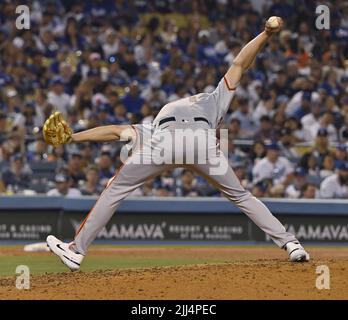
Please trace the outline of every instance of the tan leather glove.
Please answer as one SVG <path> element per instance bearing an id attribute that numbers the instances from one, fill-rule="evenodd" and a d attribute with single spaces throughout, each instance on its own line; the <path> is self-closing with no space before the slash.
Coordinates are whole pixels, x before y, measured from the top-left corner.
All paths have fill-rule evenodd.
<path id="1" fill-rule="evenodd" d="M 43 136 L 46 143 L 50 144 L 56 147 L 63 144 L 70 143 L 72 140 L 72 136 L 73 132 L 69 125 L 66 122 L 60 112 L 56 112 L 50 116 L 45 122 L 43 128 Z"/>

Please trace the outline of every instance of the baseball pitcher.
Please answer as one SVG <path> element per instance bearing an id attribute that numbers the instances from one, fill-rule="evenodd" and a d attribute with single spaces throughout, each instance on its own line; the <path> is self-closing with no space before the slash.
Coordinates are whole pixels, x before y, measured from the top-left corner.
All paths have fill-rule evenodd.
<path id="1" fill-rule="evenodd" d="M 286 231 L 284 227 L 271 213 L 264 204 L 243 188 L 230 166 L 224 153 L 220 151 L 210 152 L 218 145 L 216 137 L 209 133 L 213 129 L 217 129 L 228 109 L 242 75 L 252 64 L 257 54 L 272 35 L 280 31 L 283 23 L 280 17 L 272 17 L 266 22 L 265 29 L 242 49 L 227 72 L 212 93 L 203 93 L 176 101 L 165 105 L 150 125 L 116 125 L 102 126 L 74 134 L 59 112 L 52 115 L 46 120 L 43 130 L 44 138 L 46 142 L 55 146 L 67 143 L 76 143 L 89 141 L 104 142 L 129 139 L 133 142 L 132 155 L 128 157 L 102 193 L 97 201 L 78 229 L 74 239 L 71 243 L 64 243 L 52 235 L 47 236 L 47 243 L 52 252 L 56 254 L 71 270 L 78 270 L 85 256 L 90 245 L 112 216 L 122 200 L 139 187 L 149 178 L 157 175 L 166 170 L 184 166 L 203 176 L 223 193 L 225 197 L 232 201 L 281 248 L 287 250 L 290 261 L 297 262 L 309 261 L 309 255 L 304 249 L 294 235 Z M 192 130 L 195 139 L 182 143 L 176 133 L 187 129 Z M 188 151 L 194 151 L 195 156 L 191 157 L 191 161 L 187 161 Z M 214 170 L 217 164 L 226 170 Z M 206 141 L 203 147 L 197 141 Z"/>

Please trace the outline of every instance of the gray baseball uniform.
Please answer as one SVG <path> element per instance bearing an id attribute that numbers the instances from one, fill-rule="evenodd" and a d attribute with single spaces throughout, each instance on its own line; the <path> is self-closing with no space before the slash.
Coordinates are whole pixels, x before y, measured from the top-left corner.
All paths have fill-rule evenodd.
<path id="1" fill-rule="evenodd" d="M 200 174 L 221 191 L 228 199 L 232 201 L 257 225 L 272 238 L 279 247 L 283 247 L 288 242 L 297 240 L 294 236 L 286 231 L 284 227 L 270 212 L 265 205 L 242 187 L 232 168 L 228 165 L 228 161 L 224 154 L 220 151 L 209 153 L 207 161 L 196 160 L 192 163 L 163 161 L 173 157 L 173 142 L 171 138 L 174 131 L 179 128 L 183 129 L 188 128 L 198 132 L 197 136 L 198 140 L 206 138 L 205 134 L 210 129 L 217 128 L 227 111 L 235 91 L 229 87 L 227 80 L 223 78 L 219 83 L 215 91 L 209 94 L 203 93 L 176 101 L 165 105 L 150 125 L 139 125 L 133 126 L 138 136 L 132 154 L 124 163 L 103 192 L 94 206 L 76 233 L 75 240 L 77 248 L 82 254 L 86 253 L 88 247 L 111 218 L 121 201 L 134 190 L 139 187 L 149 178 L 157 175 L 166 170 L 184 166 Z M 189 150 L 193 149 L 198 153 L 201 146 L 191 142 L 189 147 L 181 147 L 178 153 L 184 157 Z M 227 165 L 224 174 L 210 175 L 210 170 L 218 163 Z M 208 134 L 208 148 L 215 147 L 217 143 L 216 138 Z M 165 156 L 160 159 L 160 154 L 164 147 Z M 177 149 L 173 158 L 177 159 Z"/>

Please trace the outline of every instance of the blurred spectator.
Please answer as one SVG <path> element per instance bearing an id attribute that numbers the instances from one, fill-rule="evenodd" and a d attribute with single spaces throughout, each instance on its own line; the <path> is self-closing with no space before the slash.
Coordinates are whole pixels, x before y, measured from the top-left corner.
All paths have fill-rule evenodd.
<path id="1" fill-rule="evenodd" d="M 55 148 L 47 147 L 40 138 L 43 122 L 53 111 L 62 111 L 75 132 L 105 124 L 150 123 L 163 105 L 176 99 L 204 92 L 212 92 L 245 43 L 259 32 L 266 16 L 279 15 L 285 19 L 284 29 L 267 43 L 241 80 L 222 125 L 229 130 L 229 160 L 244 184 L 266 196 L 287 196 L 286 187 L 280 185 L 275 177 L 264 192 L 261 184 L 253 185 L 253 168 L 261 161 L 265 162 L 265 145 L 270 139 L 279 145 L 278 158 L 286 157 L 294 168 L 303 167 L 306 172 L 306 181 L 318 183 L 327 175 L 332 176 L 332 155 L 336 165 L 348 159 L 342 145 L 348 143 L 348 103 L 347 42 L 344 36 L 348 19 L 344 0 L 326 4 L 336 13 L 331 32 L 315 32 L 309 22 L 317 18 L 312 5 L 275 0 L 265 1 L 223 0 L 194 2 L 161 0 L 156 2 L 136 1 L 80 1 L 36 2 L 31 10 L 32 28 L 18 33 L 8 12 L 13 3 L 0 6 L 0 161 L 3 169 L 14 154 L 21 153 L 31 161 L 57 162 L 58 168 L 74 167 L 80 177 L 74 178 L 74 185 L 79 188 L 78 182 L 89 165 L 97 164 L 104 185 L 113 174 L 119 151 L 118 143 L 112 144 L 111 156 L 102 155 L 105 151 L 100 144 L 91 144 L 78 150 L 81 160 L 77 156 L 71 161 L 76 145 Z M 173 191 L 164 181 L 172 179 L 181 184 L 175 173 L 166 173 L 134 193 L 165 196 L 172 195 Z M 216 195 L 216 190 L 210 189 L 205 179 L 193 178 L 193 194 Z M 169 12 L 172 16 L 163 22 L 157 17 Z M 306 193 L 313 193 L 313 185 L 308 185 Z M 285 184 L 295 182 L 290 175 Z M 272 176 L 283 175 L 274 171 Z M 100 169 L 99 158 L 104 169 Z M 190 181 L 188 173 L 184 178 Z"/>
<path id="2" fill-rule="evenodd" d="M 16 154 L 11 157 L 10 162 L 10 168 L 4 171 L 1 178 L 3 184 L 9 194 L 18 193 L 22 192 L 25 189 L 29 188 L 31 171 L 25 164 L 23 155 L 19 154 Z"/>
<path id="3" fill-rule="evenodd" d="M 197 186 L 197 182 L 192 171 L 184 169 L 177 184 L 176 195 L 179 196 L 183 196 L 187 197 L 198 196 L 199 192 Z"/>
<path id="4" fill-rule="evenodd" d="M 264 179 L 254 184 L 251 191 L 254 196 L 258 198 L 267 197 L 270 195 L 270 189 L 272 185 L 272 182 L 268 179 Z"/>
<path id="5" fill-rule="evenodd" d="M 72 198 L 75 197 L 80 197 L 81 193 L 78 189 L 69 187 L 69 179 L 66 175 L 62 174 L 57 174 L 55 178 L 55 182 L 56 186 L 55 188 L 48 191 L 47 194 L 49 196 L 63 196 Z"/>
<path id="6" fill-rule="evenodd" d="M 129 112 L 135 113 L 139 113 L 140 109 L 144 102 L 144 99 L 140 97 L 138 83 L 134 80 L 126 90 L 126 95 L 122 98 L 122 102 L 125 106 Z"/>
<path id="7" fill-rule="evenodd" d="M 300 198 L 301 196 L 302 189 L 306 182 L 306 173 L 305 169 L 301 167 L 297 167 L 294 171 L 292 182 L 290 182 L 290 183 L 285 190 L 285 196 L 288 198 Z"/>
<path id="8" fill-rule="evenodd" d="M 100 184 L 105 187 L 111 177 L 112 178 L 114 175 L 114 171 L 112 158 L 110 152 L 106 151 L 102 152 L 98 160 L 99 175 L 100 183 Z"/>
<path id="9" fill-rule="evenodd" d="M 318 191 L 316 185 L 309 183 L 305 183 L 302 187 L 300 198 L 309 199 L 313 199 L 318 198 Z"/>
<path id="10" fill-rule="evenodd" d="M 334 174 L 335 166 L 335 164 L 334 157 L 330 154 L 324 157 L 321 170 L 320 171 L 320 178 L 323 179 L 333 174 Z"/>
<path id="11" fill-rule="evenodd" d="M 265 179 L 270 179 L 273 181 L 273 185 L 282 184 L 287 185 L 289 181 L 289 175 L 293 172 L 293 168 L 290 162 L 286 158 L 279 156 L 279 145 L 276 143 L 272 143 L 267 146 L 267 153 L 265 157 L 261 160 L 254 166 L 252 171 L 253 175 L 253 184 Z"/>
<path id="12" fill-rule="evenodd" d="M 86 178 L 82 165 L 82 158 L 81 154 L 77 151 L 74 151 L 71 155 L 69 160 L 67 169 L 72 182 L 72 187 L 76 188 L 78 187 L 81 180 L 85 182 Z"/>
<path id="13" fill-rule="evenodd" d="M 320 186 L 320 198 L 348 198 L 348 162 L 342 162 L 337 165 L 337 173 L 332 174 L 323 180 Z"/>
<path id="14" fill-rule="evenodd" d="M 86 168 L 86 181 L 83 182 L 81 187 L 80 188 L 82 195 L 98 195 L 102 192 L 102 188 L 99 183 L 99 171 L 97 166 L 92 165 Z"/>
<path id="15" fill-rule="evenodd" d="M 70 96 L 66 93 L 64 91 L 64 84 L 61 78 L 57 77 L 51 81 L 50 90 L 47 97 L 49 103 L 53 106 L 55 110 L 60 112 L 66 117 L 67 117 L 67 113 L 69 108 L 70 108 Z"/>

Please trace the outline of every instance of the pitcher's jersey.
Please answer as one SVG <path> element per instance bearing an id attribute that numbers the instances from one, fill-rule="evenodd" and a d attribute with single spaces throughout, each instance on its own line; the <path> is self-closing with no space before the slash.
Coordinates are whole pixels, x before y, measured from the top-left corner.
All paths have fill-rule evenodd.
<path id="1" fill-rule="evenodd" d="M 202 93 L 172 102 L 165 105 L 160 111 L 153 122 L 155 124 L 163 118 L 174 116 L 178 118 L 193 117 L 205 117 L 211 124 L 211 128 L 217 128 L 226 114 L 235 92 L 235 90 L 230 88 L 229 87 L 224 76 L 220 81 L 216 89 L 211 93 Z"/>

